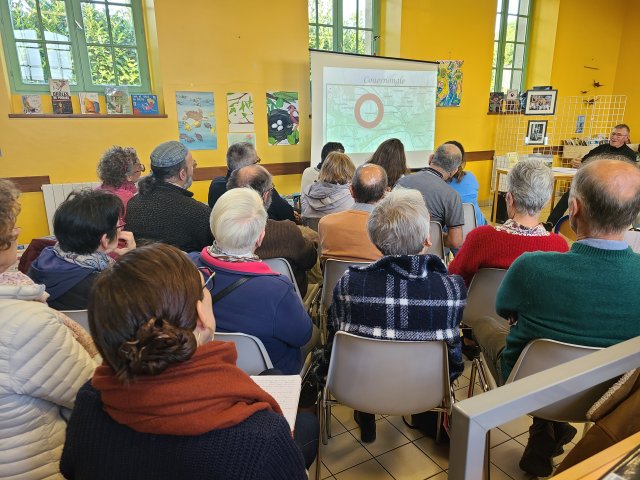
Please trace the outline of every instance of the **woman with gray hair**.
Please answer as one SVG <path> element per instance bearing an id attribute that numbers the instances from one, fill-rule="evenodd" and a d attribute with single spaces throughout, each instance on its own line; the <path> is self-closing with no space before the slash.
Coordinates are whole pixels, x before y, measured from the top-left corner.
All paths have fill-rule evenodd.
<path id="1" fill-rule="evenodd" d="M 461 248 L 449 266 L 449 273 L 461 275 L 468 286 L 476 272 L 481 268 L 496 268 L 507 269 L 522 253 L 534 251 L 553 251 L 564 252 L 568 251 L 568 245 L 562 236 L 547 231 L 539 220 L 540 212 L 549 200 L 553 186 L 553 173 L 541 160 L 527 159 L 519 162 L 512 168 L 507 177 L 507 188 L 506 199 L 508 219 L 503 225 L 478 227 L 468 234 Z"/>

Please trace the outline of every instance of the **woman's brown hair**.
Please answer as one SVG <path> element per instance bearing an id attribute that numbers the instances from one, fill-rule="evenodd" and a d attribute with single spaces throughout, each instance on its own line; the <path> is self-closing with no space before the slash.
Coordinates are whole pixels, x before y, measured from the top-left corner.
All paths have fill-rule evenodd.
<path id="1" fill-rule="evenodd" d="M 338 152 L 331 152 L 324 161 L 319 174 L 318 179 L 319 182 L 323 182 L 342 185 L 350 183 L 355 171 L 355 167 L 348 155 Z"/>
<path id="2" fill-rule="evenodd" d="M 15 239 L 14 229 L 17 221 L 17 217 L 20 211 L 20 206 L 17 199 L 20 193 L 11 181 L 0 179 L 0 252 L 10 248 L 12 243 Z"/>
<path id="3" fill-rule="evenodd" d="M 102 357 L 113 369 L 120 381 L 128 381 L 139 375 L 155 375 L 161 373 L 170 365 L 188 360 L 194 353 L 198 344 L 193 333 L 197 319 L 196 302 L 203 299 L 201 277 L 196 267 L 183 252 L 174 247 L 163 244 L 152 244 L 135 249 L 121 257 L 114 265 L 101 273 L 95 281 L 89 300 L 88 315 L 91 334 Z"/>
<path id="4" fill-rule="evenodd" d="M 393 188 L 399 179 L 408 172 L 405 152 L 403 144 L 399 139 L 393 138 L 381 143 L 367 163 L 375 164 L 384 168 L 387 174 L 389 188 Z"/>

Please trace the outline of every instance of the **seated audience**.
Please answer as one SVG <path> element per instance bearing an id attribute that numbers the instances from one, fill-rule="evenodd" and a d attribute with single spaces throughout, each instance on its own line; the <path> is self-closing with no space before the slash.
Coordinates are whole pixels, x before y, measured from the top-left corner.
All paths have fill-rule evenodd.
<path id="1" fill-rule="evenodd" d="M 460 150 L 462 154 L 462 162 L 457 172 L 449 181 L 450 186 L 460 195 L 462 203 L 471 203 L 474 208 L 477 226 L 482 226 L 488 224 L 482 213 L 478 204 L 478 200 L 479 184 L 477 179 L 473 173 L 465 170 L 466 162 L 464 158 L 465 154 L 465 150 L 461 143 L 454 141 L 449 141 L 445 143 L 457 146 Z"/>
<path id="2" fill-rule="evenodd" d="M 58 465 L 65 437 L 66 425 L 65 418 L 73 407 L 77 392 L 90 376 L 97 365 L 91 357 L 95 355 L 95 347 L 81 327 L 63 315 L 46 306 L 44 287 L 35 284 L 24 274 L 7 270 L 16 262 L 16 247 L 19 230 L 15 225 L 19 211 L 18 192 L 10 181 L 0 179 L 0 336 L 2 343 L 0 351 L 0 381 L 3 387 L 0 393 L 0 441 L 3 453 L 0 459 L 0 478 L 61 478 Z"/>
<path id="3" fill-rule="evenodd" d="M 344 146 L 338 142 L 328 142 L 323 147 L 321 153 L 321 160 L 315 167 L 311 166 L 307 167 L 303 172 L 301 181 L 300 192 L 304 191 L 317 180 L 322 166 L 326 158 L 330 153 L 335 151 L 341 153 L 345 152 Z"/>
<path id="4" fill-rule="evenodd" d="M 274 272 L 254 253 L 264 240 L 267 217 L 262 198 L 251 188 L 236 188 L 223 194 L 214 207 L 211 217 L 211 230 L 215 239 L 212 245 L 189 255 L 198 267 L 202 267 L 215 274 L 211 292 L 214 300 L 218 329 L 225 332 L 240 332 L 256 336 L 264 343 L 274 366 L 284 374 L 298 374 L 302 368 L 301 349 L 310 339 L 312 332 L 312 322 L 290 280 Z"/>
<path id="5" fill-rule="evenodd" d="M 178 141 L 168 141 L 157 146 L 151 153 L 151 174 L 138 182 L 139 194 L 130 200 L 127 208 L 126 219 L 127 225 L 136 238 L 162 242 L 175 246 L 186 252 L 198 250 L 211 243 L 211 236 L 208 226 L 210 211 L 209 207 L 193 198 L 193 193 L 188 190 L 192 184 L 194 171 L 197 165 L 188 149 Z"/>
<path id="6" fill-rule="evenodd" d="M 140 178 L 141 173 L 145 171 L 145 166 L 141 164 L 136 152 L 134 148 L 128 147 L 113 146 L 103 154 L 98 165 L 98 175 L 102 182 L 100 189 L 111 192 L 119 197 L 123 203 L 125 212 L 129 200 L 136 194 L 138 190 L 135 182 Z"/>
<path id="7" fill-rule="evenodd" d="M 476 228 L 468 234 L 461 248 L 449 266 L 449 273 L 461 275 L 468 287 L 476 272 L 481 268 L 495 268 L 508 269 L 515 259 L 525 252 L 538 251 L 549 251 L 566 252 L 568 248 L 567 242 L 560 235 L 549 233 L 539 221 L 540 212 L 549 200 L 553 186 L 553 173 L 541 160 L 529 159 L 520 161 L 512 168 L 507 176 L 507 190 L 506 197 L 507 211 L 509 219 L 502 225 L 493 226 L 489 225 Z"/>
<path id="8" fill-rule="evenodd" d="M 246 142 L 232 144 L 228 149 L 226 157 L 227 167 L 227 174 L 213 179 L 209 187 L 208 202 L 209 207 L 213 208 L 220 196 L 226 192 L 228 181 L 232 172 L 243 167 L 260 163 L 260 160 L 253 144 Z M 297 215 L 292 206 L 284 199 L 283 199 L 273 187 L 272 196 L 272 201 L 268 209 L 269 218 L 276 220 L 288 220 L 297 221 Z"/>
<path id="9" fill-rule="evenodd" d="M 89 311 L 90 328 L 104 362 L 78 393 L 59 468 L 66 478 L 106 479 L 129 478 L 176 479 L 234 478 L 259 479 L 306 479 L 303 457 L 292 439 L 291 430 L 276 401 L 236 366 L 237 354 L 234 343 L 214 341 L 215 321 L 212 311 L 212 300 L 203 279 L 186 255 L 168 245 L 157 244 L 142 247 L 126 255 L 99 277 L 92 293 Z"/>
<path id="10" fill-rule="evenodd" d="M 301 214 L 303 218 L 319 218 L 331 213 L 347 210 L 353 206 L 354 201 L 349 191 L 349 186 L 355 170 L 355 166 L 347 155 L 339 152 L 332 152 L 327 157 L 323 164 L 317 181 L 312 184 L 303 191 L 301 197 Z"/>
<path id="11" fill-rule="evenodd" d="M 429 166 L 419 172 L 401 178 L 397 184 L 402 187 L 416 189 L 422 194 L 430 214 L 432 220 L 438 222 L 443 228 L 443 240 L 446 247 L 453 248 L 459 248 L 462 243 L 462 227 L 464 219 L 460 195 L 446 182 L 455 175 L 462 161 L 462 153 L 457 146 L 450 144 L 443 144 L 429 157 Z"/>
<path id="12" fill-rule="evenodd" d="M 58 310 L 81 310 L 87 308 L 89 293 L 98 274 L 114 262 L 109 253 L 120 255 L 136 247 L 133 233 L 122 230 L 125 225 L 117 224 L 124 208 L 118 196 L 99 190 L 85 190 L 71 193 L 55 212 L 53 222 L 54 232 L 57 242 L 54 246 L 45 247 L 31 266 L 27 274 L 37 283 L 44 284 L 49 296 L 47 300 L 49 306 Z M 124 242 L 122 246 L 118 246 L 120 241 Z"/>
<path id="13" fill-rule="evenodd" d="M 388 180 L 388 185 L 390 189 L 394 188 L 398 180 L 408 173 L 406 157 L 403 143 L 399 139 L 393 138 L 381 143 L 367 163 L 375 164 L 381 166 L 386 172 Z"/>
<path id="14" fill-rule="evenodd" d="M 356 169 L 349 189 L 355 202 L 352 209 L 324 216 L 319 223 L 318 233 L 320 241 L 322 262 L 328 258 L 355 261 L 373 261 L 379 259 L 382 255 L 379 249 L 371 242 L 367 230 L 367 224 L 370 213 L 378 202 L 383 198 L 388 189 L 386 173 L 383 167 L 373 164 L 363 164 Z"/>
<path id="15" fill-rule="evenodd" d="M 509 269 L 497 293 L 496 310 L 499 315 L 510 320 L 510 329 L 498 320 L 487 317 L 474 328 L 474 333 L 487 359 L 487 363 L 499 384 L 507 379 L 522 350 L 533 339 L 544 338 L 585 346 L 606 347 L 640 335 L 637 293 L 640 289 L 640 255 L 634 253 L 624 239 L 624 233 L 640 211 L 640 171 L 632 163 L 604 157 L 583 166 L 572 181 L 569 198 L 570 224 L 578 237 L 568 253 L 546 252 L 525 253 L 516 260 Z M 552 458 L 562 452 L 562 446 L 571 440 L 577 431 L 569 425 L 535 418 L 529 433 L 529 440 L 519 467 L 532 475 L 547 476 L 552 473 Z"/>
<path id="16" fill-rule="evenodd" d="M 315 243 L 310 238 L 317 239 L 317 234 L 308 228 L 300 227 L 288 220 L 279 221 L 268 219 L 265 228 L 265 236 L 260 246 L 256 249 L 255 253 L 260 259 L 284 258 L 289 262 L 295 277 L 300 293 L 304 297 L 308 288 L 307 271 L 313 268 L 317 259 L 317 251 Z M 234 170 L 231 174 L 227 184 L 227 191 L 240 187 L 249 187 L 256 191 L 262 198 L 267 212 L 272 201 L 273 189 L 272 175 L 261 165 L 251 165 Z M 308 233 L 308 239 L 302 232 Z"/>
<path id="17" fill-rule="evenodd" d="M 365 337 L 412 341 L 445 340 L 448 346 L 450 378 L 454 380 L 463 372 L 463 365 L 459 327 L 467 294 L 463 281 L 460 277 L 448 274 L 442 260 L 436 256 L 424 253 L 431 244 L 429 237 L 430 227 L 429 213 L 419 192 L 405 189 L 395 189 L 376 205 L 370 215 L 368 223 L 368 232 L 372 241 L 385 256 L 367 267 L 350 267 L 335 287 L 332 305 L 329 312 L 329 322 L 334 330 L 341 330 Z M 375 416 L 371 413 L 355 412 L 355 417 L 361 429 L 361 440 L 366 443 L 375 440 Z"/>

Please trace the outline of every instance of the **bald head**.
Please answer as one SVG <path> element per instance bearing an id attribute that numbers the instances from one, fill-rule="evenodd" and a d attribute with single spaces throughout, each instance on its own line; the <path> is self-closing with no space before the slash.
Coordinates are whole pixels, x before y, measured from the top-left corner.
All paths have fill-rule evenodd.
<path id="1" fill-rule="evenodd" d="M 570 195 L 570 202 L 577 202 L 578 211 L 577 215 L 586 225 L 593 236 L 602 235 L 622 234 L 634 221 L 640 212 L 640 171 L 634 164 L 608 156 L 599 156 L 597 161 L 590 162 L 579 169 L 572 183 Z"/>
<path id="2" fill-rule="evenodd" d="M 434 153 L 431 160 L 431 164 L 439 167 L 447 173 L 453 172 L 460 167 L 462 160 L 462 151 L 455 145 L 450 143 L 446 143 L 439 146 Z"/>
<path id="3" fill-rule="evenodd" d="M 356 202 L 361 203 L 375 203 L 382 199 L 385 193 L 388 183 L 386 171 L 381 166 L 374 164 L 363 164 L 356 169 L 351 182 L 351 192 Z"/>
<path id="4" fill-rule="evenodd" d="M 272 175 L 263 167 L 254 163 L 253 165 L 245 166 L 233 171 L 230 176 L 227 182 L 227 191 L 237 188 L 246 187 L 253 189 L 261 195 L 264 200 L 267 209 L 271 201 L 271 197 L 270 193 L 273 187 Z"/>

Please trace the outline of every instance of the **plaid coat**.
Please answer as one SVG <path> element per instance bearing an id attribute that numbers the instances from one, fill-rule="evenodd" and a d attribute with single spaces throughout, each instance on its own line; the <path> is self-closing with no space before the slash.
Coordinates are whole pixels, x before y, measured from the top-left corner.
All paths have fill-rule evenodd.
<path id="1" fill-rule="evenodd" d="M 366 337 L 382 339 L 414 341 L 433 340 L 445 340 L 448 346 L 450 376 L 452 380 L 458 377 L 463 370 L 459 327 L 466 302 L 467 292 L 462 277 L 455 275 L 449 275 L 443 262 L 435 255 L 416 255 L 412 256 L 386 256 L 366 267 L 350 267 L 335 287 L 332 306 L 329 312 L 329 321 L 334 330 L 340 330 Z"/>

